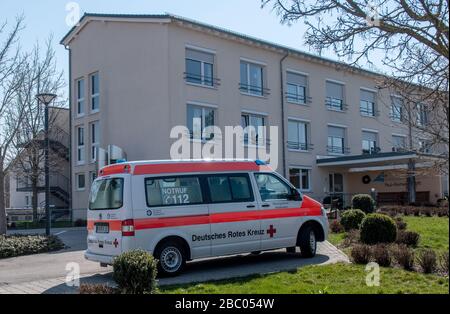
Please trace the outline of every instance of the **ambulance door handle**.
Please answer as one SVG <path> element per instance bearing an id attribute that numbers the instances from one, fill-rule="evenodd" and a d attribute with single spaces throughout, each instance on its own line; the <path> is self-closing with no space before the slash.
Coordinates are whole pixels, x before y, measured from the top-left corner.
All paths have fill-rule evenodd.
<path id="1" fill-rule="evenodd" d="M 270 204 L 262 204 L 262 207 L 270 207 Z"/>
<path id="2" fill-rule="evenodd" d="M 255 208 L 255 205 L 249 204 L 251 205 L 247 205 L 247 208 Z"/>

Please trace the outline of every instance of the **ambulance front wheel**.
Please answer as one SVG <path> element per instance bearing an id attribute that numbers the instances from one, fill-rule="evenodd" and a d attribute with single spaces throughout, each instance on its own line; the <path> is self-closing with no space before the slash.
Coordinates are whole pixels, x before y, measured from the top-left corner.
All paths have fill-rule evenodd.
<path id="1" fill-rule="evenodd" d="M 298 240 L 302 257 L 313 257 L 316 255 L 317 243 L 316 234 L 314 228 L 311 226 L 307 226 L 300 232 Z"/>
<path id="2" fill-rule="evenodd" d="M 185 266 L 186 262 L 186 253 L 183 245 L 179 241 L 173 240 L 168 240 L 158 245 L 155 251 L 155 256 L 158 260 L 158 273 L 162 276 L 175 276 L 181 273 Z"/>

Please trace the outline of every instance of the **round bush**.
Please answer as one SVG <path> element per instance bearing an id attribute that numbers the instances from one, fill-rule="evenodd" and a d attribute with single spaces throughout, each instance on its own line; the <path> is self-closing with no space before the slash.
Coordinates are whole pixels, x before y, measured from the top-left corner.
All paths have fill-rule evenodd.
<path id="1" fill-rule="evenodd" d="M 387 243 L 391 243 L 395 241 L 397 236 L 397 228 L 394 220 L 388 216 L 380 214 L 368 214 L 363 220 L 361 224 L 360 231 L 360 238 L 363 243 L 368 244 Z"/>
<path id="2" fill-rule="evenodd" d="M 135 250 L 123 253 L 114 259 L 113 266 L 113 277 L 116 282 L 121 293 L 128 294 L 147 294 L 156 292 L 157 287 L 156 283 L 157 267 L 157 262 L 151 254 L 143 250 Z"/>
<path id="3" fill-rule="evenodd" d="M 375 202 L 371 196 L 367 194 L 357 194 L 359 195 L 354 195 L 352 198 L 352 208 L 356 208 L 360 209 L 366 213 L 366 214 L 373 213 L 375 209 Z"/>
<path id="4" fill-rule="evenodd" d="M 354 229 L 359 229 L 360 226 L 362 222 L 366 215 L 365 214 L 362 210 L 358 209 L 352 209 L 345 211 L 342 213 L 340 222 L 343 227 L 347 231 Z"/>

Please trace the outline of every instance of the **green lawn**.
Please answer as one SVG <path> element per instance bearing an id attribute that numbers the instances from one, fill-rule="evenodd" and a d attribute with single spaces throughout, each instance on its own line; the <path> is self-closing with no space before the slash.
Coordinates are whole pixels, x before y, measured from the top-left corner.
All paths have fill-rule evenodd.
<path id="1" fill-rule="evenodd" d="M 449 250 L 449 217 L 438 217 L 436 216 L 432 217 L 402 216 L 403 220 L 407 223 L 407 228 L 406 230 L 418 232 L 420 235 L 420 239 L 418 249 L 427 248 L 433 249 L 441 253 Z M 328 241 L 334 245 L 338 245 L 342 243 L 345 237 L 345 232 L 340 233 L 330 233 L 329 236 Z"/>
<path id="2" fill-rule="evenodd" d="M 188 293 L 211 294 L 221 293 L 226 294 L 240 293 L 247 294 L 275 293 L 280 294 L 316 294 L 320 293 L 341 294 L 393 294 L 406 293 L 410 294 L 419 293 L 423 294 L 432 293 L 449 294 L 448 277 L 444 278 L 434 275 L 427 275 L 390 268 L 381 268 L 380 287 L 368 287 L 365 282 L 366 274 L 364 266 L 349 264 L 333 264 L 322 266 L 309 266 L 303 267 L 293 272 L 287 272 L 236 279 L 190 285 L 167 287 L 161 287 L 161 293 L 167 293 L 184 294 Z"/>
<path id="3" fill-rule="evenodd" d="M 402 217 L 407 224 L 407 230 L 418 232 L 421 236 L 418 248 L 430 248 L 440 252 L 444 252 L 449 250 L 449 219 L 446 217 L 425 217 L 407 216 Z"/>

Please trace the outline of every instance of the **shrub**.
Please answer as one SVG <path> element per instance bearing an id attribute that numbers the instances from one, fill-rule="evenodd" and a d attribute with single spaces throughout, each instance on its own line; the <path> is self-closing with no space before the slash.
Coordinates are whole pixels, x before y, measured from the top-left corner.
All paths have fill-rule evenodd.
<path id="1" fill-rule="evenodd" d="M 47 252 L 59 250 L 64 248 L 64 243 L 57 237 L 52 235 L 48 236 L 42 235 L 0 235 L 0 258 L 14 257 L 16 256 L 34 254 Z"/>
<path id="2" fill-rule="evenodd" d="M 400 217 L 396 217 L 395 219 L 396 225 L 398 230 L 405 230 L 407 227 L 407 223 Z"/>
<path id="3" fill-rule="evenodd" d="M 360 234 L 359 230 L 351 230 L 345 234 L 344 240 L 342 243 L 343 247 L 347 247 L 351 246 L 355 244 L 359 244 Z"/>
<path id="4" fill-rule="evenodd" d="M 427 274 L 432 273 L 436 270 L 437 262 L 437 257 L 435 252 L 431 249 L 427 249 L 420 252 L 418 258 L 418 262 L 421 267 L 422 271 Z"/>
<path id="5" fill-rule="evenodd" d="M 448 274 L 449 272 L 449 251 L 442 253 L 440 260 L 440 267 L 441 271 Z"/>
<path id="6" fill-rule="evenodd" d="M 79 289 L 79 293 L 82 294 L 118 294 L 119 291 L 115 288 L 102 284 L 81 284 Z"/>
<path id="7" fill-rule="evenodd" d="M 420 234 L 416 232 L 410 231 L 405 231 L 403 230 L 398 232 L 396 242 L 400 244 L 404 244 L 408 246 L 416 247 L 418 245 L 420 238 Z"/>
<path id="8" fill-rule="evenodd" d="M 368 214 L 364 219 L 361 224 L 360 231 L 360 238 L 363 243 L 368 244 L 387 243 L 391 243 L 396 240 L 397 232 L 397 228 L 395 223 L 393 219 L 388 216 L 380 214 Z"/>
<path id="9" fill-rule="evenodd" d="M 358 208 L 368 214 L 374 212 L 375 208 L 375 202 L 371 196 L 366 194 L 357 194 L 359 195 L 354 195 L 352 198 L 352 208 Z"/>
<path id="10" fill-rule="evenodd" d="M 370 262 L 371 254 L 370 246 L 366 245 L 356 244 L 351 250 L 351 256 L 353 261 L 357 264 L 366 264 Z"/>
<path id="11" fill-rule="evenodd" d="M 414 251 L 410 249 L 405 245 L 399 245 L 395 248 L 394 252 L 394 256 L 397 262 L 403 269 L 408 270 L 412 270 L 414 266 Z"/>
<path id="12" fill-rule="evenodd" d="M 135 250 L 123 253 L 114 259 L 113 266 L 113 277 L 116 282 L 121 293 L 130 294 L 144 294 L 155 293 L 157 289 L 156 281 L 157 269 L 157 262 L 151 254 L 143 250 Z"/>
<path id="13" fill-rule="evenodd" d="M 365 213 L 361 210 L 359 209 L 352 209 L 345 211 L 342 213 L 340 222 L 343 227 L 347 231 L 354 229 L 359 229 L 361 223 L 365 217 Z"/>
<path id="14" fill-rule="evenodd" d="M 83 227 L 87 226 L 87 221 L 83 219 L 78 219 L 74 222 L 74 226 L 77 227 Z"/>
<path id="15" fill-rule="evenodd" d="M 330 228 L 331 232 L 335 233 L 339 233 L 343 231 L 343 227 L 339 221 L 335 220 L 333 220 L 330 224 Z"/>
<path id="16" fill-rule="evenodd" d="M 380 266 L 384 267 L 388 267 L 391 265 L 392 261 L 391 255 L 386 245 L 382 244 L 377 244 L 379 245 L 373 246 L 371 254 L 375 262 L 379 264 Z"/>

